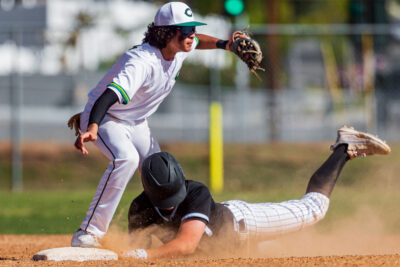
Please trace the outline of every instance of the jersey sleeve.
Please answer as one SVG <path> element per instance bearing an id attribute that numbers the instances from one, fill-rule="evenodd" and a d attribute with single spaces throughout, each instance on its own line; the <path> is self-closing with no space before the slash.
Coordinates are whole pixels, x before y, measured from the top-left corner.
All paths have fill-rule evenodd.
<path id="1" fill-rule="evenodd" d="M 135 94 L 147 79 L 147 71 L 148 67 L 143 63 L 137 60 L 133 60 L 131 61 L 127 61 L 125 64 L 115 76 L 112 81 L 107 87 L 112 90 L 117 94 L 119 99 L 119 103 L 124 104 L 128 104 L 133 98 Z"/>
<path id="2" fill-rule="evenodd" d="M 190 190 L 188 195 L 183 204 L 185 210 L 185 214 L 180 221 L 182 222 L 188 219 L 197 219 L 202 221 L 208 224 L 210 220 L 211 208 L 213 201 L 212 197 L 208 189 L 205 185 L 195 182 L 194 181 L 195 185 Z"/>

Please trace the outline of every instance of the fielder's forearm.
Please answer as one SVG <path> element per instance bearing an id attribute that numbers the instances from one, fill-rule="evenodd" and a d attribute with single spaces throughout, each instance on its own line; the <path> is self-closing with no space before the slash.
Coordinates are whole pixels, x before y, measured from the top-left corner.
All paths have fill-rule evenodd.
<path id="1" fill-rule="evenodd" d="M 89 118 L 88 126 L 95 123 L 95 124 L 100 125 L 100 124 L 104 117 L 107 111 L 112 105 L 118 101 L 118 97 L 115 92 L 109 89 L 106 89 L 103 93 L 96 101 L 91 110 Z"/>
<path id="2" fill-rule="evenodd" d="M 228 50 L 227 44 L 228 42 L 227 40 L 223 40 L 210 36 L 202 34 L 196 34 L 199 40 L 199 43 L 196 49 L 212 49 L 221 48 L 227 50 Z"/>

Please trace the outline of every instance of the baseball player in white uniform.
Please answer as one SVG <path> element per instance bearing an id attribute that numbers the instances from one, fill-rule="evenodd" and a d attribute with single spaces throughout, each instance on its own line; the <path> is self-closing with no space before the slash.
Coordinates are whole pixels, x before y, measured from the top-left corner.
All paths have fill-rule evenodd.
<path id="1" fill-rule="evenodd" d="M 100 180 L 97 190 L 84 219 L 80 227 L 74 235 L 71 241 L 71 246 L 94 247 L 99 245 L 98 240 L 105 235 L 128 182 L 146 157 L 160 150 L 159 144 L 149 128 L 147 122 L 147 118 L 156 111 L 158 107 L 171 91 L 175 83 L 184 59 L 195 49 L 214 49 L 219 48 L 228 50 L 232 40 L 222 40 L 202 34 L 196 34 L 196 26 L 206 25 L 195 20 L 191 9 L 185 4 L 181 2 L 171 2 L 162 6 L 155 15 L 154 22 L 149 25 L 142 44 L 134 47 L 123 54 L 98 84 L 88 95 L 88 101 L 80 117 L 80 126 L 81 132 L 75 142 L 75 147 L 84 154 L 89 154 L 83 143 L 92 141 L 110 160 L 109 166 Z"/>
<path id="2" fill-rule="evenodd" d="M 132 201 L 129 212 L 129 230 L 133 232 L 155 224 L 176 231 L 173 235 L 164 235 L 158 233 L 159 238 L 164 244 L 155 248 L 150 242 L 148 247 L 124 252 L 123 256 L 139 259 L 151 259 L 182 256 L 195 252 L 201 241 L 208 240 L 214 242 L 220 242 L 221 246 L 210 246 L 222 250 L 229 248 L 239 249 L 244 244 L 255 244 L 259 241 L 264 241 L 283 234 L 293 232 L 316 223 L 324 217 L 328 209 L 330 196 L 343 167 L 350 159 L 377 154 L 388 154 L 391 150 L 387 144 L 376 137 L 347 127 L 343 127 L 338 130 L 338 136 L 335 144 L 330 147 L 333 152 L 317 171 L 311 176 L 304 196 L 298 200 L 292 200 L 279 203 L 249 203 L 239 200 L 232 200 L 220 203 L 215 203 L 207 187 L 196 181 L 186 180 L 183 172 L 177 161 L 170 154 L 163 152 L 153 154 L 143 161 L 141 177 L 144 191 Z"/>

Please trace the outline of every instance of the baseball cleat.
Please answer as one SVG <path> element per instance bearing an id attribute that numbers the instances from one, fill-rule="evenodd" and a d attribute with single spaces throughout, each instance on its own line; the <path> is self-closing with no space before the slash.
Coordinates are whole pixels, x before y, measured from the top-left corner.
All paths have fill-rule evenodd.
<path id="1" fill-rule="evenodd" d="M 98 241 L 97 237 L 81 229 L 78 229 L 73 236 L 71 240 L 71 246 L 74 247 L 83 247 L 87 248 L 100 247 L 100 243 Z"/>
<path id="2" fill-rule="evenodd" d="M 344 125 L 337 132 L 337 139 L 335 144 L 331 145 L 330 149 L 333 150 L 337 147 L 342 144 L 347 144 L 347 153 L 350 157 L 352 159 L 356 157 L 365 157 L 370 155 L 379 154 L 385 155 L 390 153 L 391 149 L 386 143 L 377 137 L 366 133 L 355 130 L 353 127 L 348 127 Z"/>

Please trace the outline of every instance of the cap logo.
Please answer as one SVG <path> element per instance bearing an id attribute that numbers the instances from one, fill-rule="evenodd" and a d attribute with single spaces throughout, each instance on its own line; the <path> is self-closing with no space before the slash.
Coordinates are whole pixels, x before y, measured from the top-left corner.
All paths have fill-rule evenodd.
<path id="1" fill-rule="evenodd" d="M 192 17 L 193 16 L 192 12 L 190 8 L 187 8 L 184 13 L 185 13 L 185 15 L 189 16 L 187 17 Z"/>

